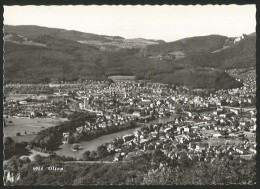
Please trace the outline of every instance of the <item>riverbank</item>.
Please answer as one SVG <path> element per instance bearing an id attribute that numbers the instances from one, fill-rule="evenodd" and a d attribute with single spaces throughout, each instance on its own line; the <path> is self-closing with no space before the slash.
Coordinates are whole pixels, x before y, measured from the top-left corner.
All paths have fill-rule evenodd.
<path id="1" fill-rule="evenodd" d="M 152 124 L 165 123 L 175 120 L 176 114 L 172 114 L 172 115 L 164 117 L 158 118 L 147 123 L 138 123 L 137 127 L 113 133 L 101 136 L 92 140 L 86 141 L 82 141 L 78 144 L 83 148 L 80 150 L 76 151 L 72 151 L 73 145 L 74 144 L 62 144 L 60 145 L 58 150 L 54 151 L 57 155 L 62 156 L 72 157 L 78 159 L 80 159 L 85 151 L 93 151 L 97 150 L 98 146 L 99 146 L 106 143 L 111 142 L 115 139 L 113 138 L 121 137 L 125 135 L 132 134 L 136 131 L 141 129 L 144 125 L 148 124 Z M 32 149 L 31 151 L 30 149 L 30 155 L 26 156 L 29 157 L 33 161 L 33 157 L 37 154 L 45 156 L 47 156 L 50 154 L 41 152 Z M 18 140 L 30 135 L 25 135 L 27 136 L 16 136 L 15 138 Z M 32 135 L 33 137 L 36 135 Z"/>
<path id="2" fill-rule="evenodd" d="M 83 149 L 76 151 L 72 151 L 73 144 L 64 144 L 60 145 L 58 150 L 55 151 L 56 154 L 62 156 L 64 156 L 73 157 L 77 159 L 81 158 L 84 152 L 87 151 L 93 151 L 97 150 L 97 147 L 105 143 L 113 141 L 114 138 L 121 137 L 128 134 L 131 134 L 140 129 L 143 126 L 140 126 L 138 127 L 122 131 L 115 133 L 104 135 L 95 139 L 88 141 L 83 141 L 79 143 L 76 144 L 79 144 L 82 148 Z"/>
<path id="3" fill-rule="evenodd" d="M 76 144 L 79 144 L 82 148 L 83 149 L 76 151 L 72 151 L 73 144 L 64 144 L 60 145 L 58 150 L 55 151 L 56 154 L 61 156 L 65 156 L 72 157 L 78 159 L 80 159 L 85 151 L 93 151 L 97 150 L 97 147 L 105 143 L 106 143 L 110 142 L 114 140 L 114 138 L 121 137 L 125 135 L 132 134 L 136 131 L 141 129 L 145 124 L 151 124 L 166 123 L 175 120 L 176 114 L 172 114 L 172 115 L 166 117 L 162 117 L 151 121 L 147 123 L 139 123 L 137 127 L 121 131 L 114 133 L 108 134 L 89 141 L 83 141 L 79 143 Z"/>

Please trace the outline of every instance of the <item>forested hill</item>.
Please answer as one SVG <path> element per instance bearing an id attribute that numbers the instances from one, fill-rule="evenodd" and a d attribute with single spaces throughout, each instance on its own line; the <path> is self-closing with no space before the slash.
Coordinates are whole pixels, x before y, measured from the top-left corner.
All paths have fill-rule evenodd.
<path id="1" fill-rule="evenodd" d="M 16 26 L 6 25 L 4 27 L 4 31 L 10 33 L 15 33 L 25 37 L 33 39 L 39 36 L 40 35 L 48 35 L 52 36 L 71 40 L 75 41 L 84 40 L 91 40 L 106 41 L 110 39 L 123 39 L 122 37 L 116 36 L 105 36 L 89 33 L 85 33 L 77 31 L 54 28 L 50 28 L 32 25 L 20 25 Z"/>
<path id="2" fill-rule="evenodd" d="M 163 44 L 155 45 L 151 45 L 147 47 L 146 57 L 147 56 L 157 55 L 159 54 L 163 55 L 166 54 L 170 54 L 175 55 L 173 54 L 183 53 L 184 56 L 186 56 L 194 54 L 200 54 L 212 52 L 212 51 L 220 49 L 224 46 L 223 45 L 228 38 L 229 37 L 217 35 L 210 35 L 208 36 L 203 36 L 187 38 Z"/>
<path id="3" fill-rule="evenodd" d="M 92 34 L 80 32 L 34 26 L 4 26 L 5 35 L 4 54 L 5 61 L 4 68 L 5 83 L 27 82 L 32 83 L 64 81 L 75 81 L 79 79 L 104 79 L 111 75 L 134 75 L 139 79 L 146 79 L 168 83 L 178 84 L 184 84 L 190 87 L 209 88 L 228 88 L 240 86 L 242 85 L 227 74 L 222 71 L 222 69 L 230 68 L 251 67 L 255 65 L 255 35 L 247 36 L 235 43 L 235 38 L 229 38 L 224 36 L 214 35 L 188 38 L 168 43 L 159 40 L 143 39 L 127 39 L 117 36 L 108 36 Z"/>
<path id="4" fill-rule="evenodd" d="M 229 38 L 224 36 L 214 35 L 198 37 L 189 38 L 176 41 L 164 44 L 154 45 L 147 46 L 142 52 L 144 57 L 160 60 L 160 59 L 172 62 L 179 65 L 191 67 L 194 66 L 199 67 L 228 68 L 242 68 L 255 66 L 256 62 L 255 54 L 256 52 L 256 37 L 254 33 L 249 35 L 244 35 L 242 39 L 236 38 Z"/>

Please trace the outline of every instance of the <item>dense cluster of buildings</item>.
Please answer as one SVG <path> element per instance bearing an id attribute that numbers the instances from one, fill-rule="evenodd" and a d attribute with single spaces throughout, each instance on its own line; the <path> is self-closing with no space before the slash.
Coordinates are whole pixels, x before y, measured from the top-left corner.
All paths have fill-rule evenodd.
<path id="1" fill-rule="evenodd" d="M 226 154 L 233 156 L 241 156 L 244 158 L 252 158 L 256 153 L 255 131 L 256 127 L 255 122 L 252 123 L 250 131 L 245 131 L 243 124 L 235 126 L 233 125 L 229 126 L 225 125 L 221 126 L 214 120 L 210 121 L 203 120 L 195 123 L 189 120 L 178 122 L 176 121 L 161 125 L 155 124 L 143 128 L 132 135 L 128 135 L 127 137 L 123 137 L 124 143 L 119 146 L 112 143 L 107 146 L 109 151 L 114 150 L 115 154 L 115 162 L 126 157 L 129 151 L 127 146 L 132 146 L 134 147 L 131 153 L 141 150 L 145 152 L 151 150 L 159 149 L 164 152 L 165 156 L 171 159 L 187 157 L 191 159 L 202 160 L 208 161 L 215 157 L 217 157 Z"/>
<path id="2" fill-rule="evenodd" d="M 86 122 L 86 124 L 76 128 L 75 133 L 82 133 L 109 127 L 121 127 L 130 122 L 142 122 L 145 126 L 135 133 L 122 137 L 124 143 L 119 146 L 114 144 L 113 142 L 107 145 L 107 150 L 115 153 L 115 160 L 120 160 L 135 152 L 159 149 L 169 158 L 180 158 L 185 156 L 191 159 L 195 159 L 208 161 L 212 158 L 220 155 L 224 153 L 231 155 L 245 155 L 245 157 L 256 153 L 255 133 L 256 129 L 256 87 L 254 78 L 248 77 L 243 79 L 244 86 L 237 89 L 210 91 L 202 89 L 189 89 L 184 86 L 171 86 L 159 83 L 141 82 L 130 80 L 124 81 L 120 78 L 116 78 L 115 82 L 107 81 L 87 81 L 82 83 L 49 85 L 40 88 L 45 88 L 53 93 L 46 95 L 45 100 L 39 100 L 39 96 L 34 100 L 25 100 L 15 101 L 10 99 L 5 101 L 5 111 L 10 114 L 15 112 L 14 116 L 24 116 L 32 117 L 36 116 L 36 112 L 41 113 L 46 116 L 55 114 L 57 109 L 67 109 L 67 113 L 75 111 L 88 111 L 96 114 L 96 120 L 94 123 Z M 149 121 L 169 116 L 170 115 L 175 116 L 175 120 L 167 123 L 150 124 Z M 67 144 L 70 133 L 63 133 L 63 142 Z M 128 146 L 135 150 L 129 151 Z"/>

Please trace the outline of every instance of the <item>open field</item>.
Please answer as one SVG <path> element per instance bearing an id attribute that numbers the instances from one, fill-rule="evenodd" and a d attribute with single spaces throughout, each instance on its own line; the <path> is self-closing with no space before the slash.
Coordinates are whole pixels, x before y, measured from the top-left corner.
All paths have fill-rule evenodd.
<path id="1" fill-rule="evenodd" d="M 135 76 L 124 76 L 117 75 L 113 76 L 109 76 L 108 78 L 112 79 L 114 81 L 131 80 L 131 81 L 135 80 Z"/>
<path id="2" fill-rule="evenodd" d="M 8 93 L 10 94 L 6 95 L 6 99 L 7 101 L 9 100 L 20 101 L 30 98 L 40 100 L 46 99 L 50 96 L 52 95 L 39 94 L 41 95 L 31 94 L 12 94 Z"/>
<path id="3" fill-rule="evenodd" d="M 31 97 L 35 96 L 35 94 L 8 94 L 6 97 L 7 102 L 8 100 L 12 100 L 16 101 L 19 100 L 17 101 L 22 100 L 23 100 L 27 98 L 33 98 Z"/>
<path id="4" fill-rule="evenodd" d="M 68 119 L 60 118 L 36 118 L 32 119 L 26 118 L 20 118 L 8 117 L 6 120 L 7 127 L 4 127 L 4 136 L 7 137 L 7 136 L 12 137 L 17 141 L 27 141 L 33 138 L 33 134 L 34 135 L 38 132 L 49 127 L 55 126 L 56 125 L 62 122 L 67 120 Z M 15 135 L 19 132 L 21 135 L 22 136 L 17 136 Z M 25 133 L 26 131 L 26 135 Z"/>

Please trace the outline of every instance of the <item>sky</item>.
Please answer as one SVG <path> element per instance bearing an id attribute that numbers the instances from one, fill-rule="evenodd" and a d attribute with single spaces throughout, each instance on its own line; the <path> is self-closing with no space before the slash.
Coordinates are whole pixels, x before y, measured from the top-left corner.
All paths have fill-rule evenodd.
<path id="1" fill-rule="evenodd" d="M 256 24 L 255 17 L 256 9 L 255 5 L 207 5 L 185 6 L 181 5 L 175 6 L 165 5 L 149 6 L 151 5 L 143 6 L 140 5 L 136 6 L 129 5 L 125 6 L 111 6 L 107 5 L 99 6 L 95 5 L 87 6 L 79 5 L 81 6 L 4 6 L 4 24 L 13 25 L 34 25 L 73 30 L 104 35 L 117 36 L 121 36 L 125 38 L 134 38 L 161 39 L 168 42 L 177 40 L 185 37 L 200 36 L 215 34 L 223 35 L 231 37 L 241 36 L 243 34 L 249 34 L 255 31 Z"/>

